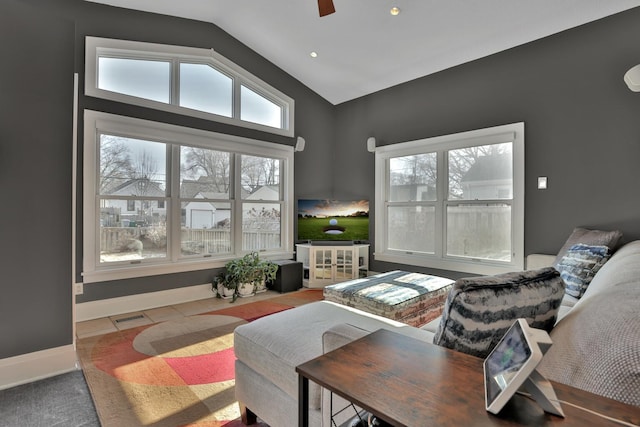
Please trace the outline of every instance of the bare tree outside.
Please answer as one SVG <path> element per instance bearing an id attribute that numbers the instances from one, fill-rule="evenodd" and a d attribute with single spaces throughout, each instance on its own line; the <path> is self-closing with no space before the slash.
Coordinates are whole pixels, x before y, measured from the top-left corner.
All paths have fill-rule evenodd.
<path id="1" fill-rule="evenodd" d="M 135 187 L 136 192 L 135 195 L 140 196 L 148 196 L 151 183 L 155 182 L 158 172 L 158 162 L 149 151 L 143 149 L 142 151 L 138 153 L 133 164 L 133 172 L 131 178 L 135 180 Z"/>
<path id="2" fill-rule="evenodd" d="M 448 151 L 449 196 L 449 200 L 464 199 L 464 191 L 461 183 L 472 167 L 477 163 L 480 158 L 498 158 L 507 154 L 511 154 L 512 144 L 510 143 L 483 145 Z M 499 170 L 493 170 L 492 172 L 499 174 Z M 511 163 L 510 158 L 507 165 Z"/>
<path id="3" fill-rule="evenodd" d="M 390 159 L 390 167 L 391 201 L 404 201 L 435 200 L 436 196 L 435 193 L 437 178 L 437 157 L 436 153 L 427 153 L 400 157 Z"/>
<path id="4" fill-rule="evenodd" d="M 182 147 L 181 152 L 181 174 L 183 178 L 202 182 L 206 182 L 208 191 L 218 193 L 229 194 L 230 160 L 230 154 L 225 152 L 193 147 Z"/>
<path id="5" fill-rule="evenodd" d="M 100 206 L 100 262 L 115 262 L 136 259 L 166 257 L 166 182 L 166 144 L 156 142 L 103 134 L 100 137 L 100 174 L 99 178 Z"/>
<path id="6" fill-rule="evenodd" d="M 242 169 L 241 178 L 243 187 L 249 194 L 253 194 L 257 190 L 265 186 L 269 186 L 278 185 L 280 181 L 279 170 L 280 172 L 280 161 L 277 159 L 263 157 L 249 156 L 242 156 Z"/>
<path id="7" fill-rule="evenodd" d="M 123 138 L 102 134 L 100 140 L 100 171 L 99 173 L 100 181 L 98 190 L 100 194 L 105 194 L 130 178 L 133 174 L 133 169 L 129 150 Z"/>
<path id="8" fill-rule="evenodd" d="M 422 154 L 400 157 L 391 159 L 392 163 L 392 173 L 390 179 L 391 185 L 422 184 L 430 184 L 435 186 L 437 175 L 437 159 L 435 153 Z"/>
<path id="9" fill-rule="evenodd" d="M 149 187 L 152 182 L 156 183 L 156 187 L 164 189 L 164 182 L 160 179 L 164 172 L 164 163 L 162 163 L 163 168 L 160 167 L 160 161 L 164 162 L 164 156 L 159 160 L 157 154 L 153 152 L 151 147 L 160 143 L 136 140 L 116 136 L 103 134 L 100 140 L 100 177 L 99 190 L 100 194 L 110 194 L 118 188 L 129 181 L 136 180 L 135 191 L 129 195 L 143 196 L 149 194 Z"/>
<path id="10" fill-rule="evenodd" d="M 246 194 L 242 196 L 243 202 L 242 228 L 243 232 L 243 250 L 260 250 L 280 247 L 281 243 L 281 207 L 279 203 L 265 203 L 264 200 L 280 201 L 281 197 L 280 190 L 280 159 L 243 155 L 241 161 L 241 185 Z"/>

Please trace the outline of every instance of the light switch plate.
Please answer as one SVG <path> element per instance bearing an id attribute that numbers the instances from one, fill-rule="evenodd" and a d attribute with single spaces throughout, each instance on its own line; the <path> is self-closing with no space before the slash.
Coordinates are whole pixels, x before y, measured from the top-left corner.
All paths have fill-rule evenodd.
<path id="1" fill-rule="evenodd" d="M 547 183 L 548 185 L 547 177 L 538 177 L 538 189 L 547 189 Z"/>

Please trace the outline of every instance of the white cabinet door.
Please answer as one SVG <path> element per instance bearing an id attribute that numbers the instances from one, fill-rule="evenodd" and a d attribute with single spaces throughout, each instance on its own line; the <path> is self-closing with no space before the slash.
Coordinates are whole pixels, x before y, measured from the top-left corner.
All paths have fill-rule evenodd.
<path id="1" fill-rule="evenodd" d="M 354 252 L 353 248 L 338 248 L 334 250 L 334 274 L 333 278 L 335 282 L 340 282 L 352 279 L 356 277 L 355 274 L 356 269 L 354 263 Z"/>
<path id="2" fill-rule="evenodd" d="M 333 282 L 333 267 L 334 251 L 329 247 L 316 247 L 311 250 L 312 254 L 311 257 L 313 263 L 310 267 L 310 284 L 322 286 L 329 284 Z"/>
<path id="3" fill-rule="evenodd" d="M 332 284 L 354 279 L 359 276 L 359 270 L 366 271 L 368 264 L 368 245 L 340 246 L 330 246 L 299 244 L 297 246 L 296 259 L 303 263 L 304 275 L 303 283 L 305 287 L 314 288 L 320 288 Z M 360 258 L 363 258 L 363 265 L 360 267 Z"/>

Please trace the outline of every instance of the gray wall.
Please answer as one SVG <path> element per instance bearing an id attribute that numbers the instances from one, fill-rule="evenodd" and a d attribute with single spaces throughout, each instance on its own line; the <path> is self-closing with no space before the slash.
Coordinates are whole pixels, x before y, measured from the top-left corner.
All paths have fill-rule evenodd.
<path id="1" fill-rule="evenodd" d="M 526 181 L 525 218 L 525 253 L 556 253 L 575 226 L 622 230 L 626 241 L 640 238 L 640 166 L 640 93 L 632 93 L 623 82 L 624 72 L 640 62 L 640 7 L 611 17 L 355 100 L 337 106 L 337 145 L 334 172 L 334 191 L 345 188 L 341 183 L 352 182 L 359 195 L 374 199 L 374 155 L 366 151 L 366 138 L 373 135 L 383 145 L 521 121 L 525 122 Z M 371 269 L 381 271 L 403 266 L 373 261 Z M 548 176 L 549 190 L 541 191 L 536 189 L 538 176 Z"/>
<path id="2" fill-rule="evenodd" d="M 0 2 L 0 158 L 0 193 L 2 200 L 0 221 L 0 359 L 7 357 L 72 343 L 71 227 L 73 51 L 73 23 L 49 18 L 46 14 L 33 13 L 30 8 L 9 0 Z"/>

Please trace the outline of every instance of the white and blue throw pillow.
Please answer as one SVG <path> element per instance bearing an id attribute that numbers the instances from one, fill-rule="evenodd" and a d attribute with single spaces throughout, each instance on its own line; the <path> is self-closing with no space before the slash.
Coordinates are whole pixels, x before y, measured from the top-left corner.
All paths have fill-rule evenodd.
<path id="1" fill-rule="evenodd" d="M 448 295 L 439 325 L 432 343 L 482 358 L 488 355 L 516 319 L 525 318 L 531 327 L 549 331 L 553 328 L 564 293 L 564 283 L 558 271 L 552 267 L 537 270 L 530 270 L 497 275 L 457 279 Z"/>
<path id="2" fill-rule="evenodd" d="M 576 298 L 582 297 L 591 281 L 595 275 L 611 256 L 611 251 L 608 247 L 603 245 L 593 246 L 582 244 L 577 244 L 570 247 L 557 266 L 559 272 L 566 285 L 565 293 Z"/>

